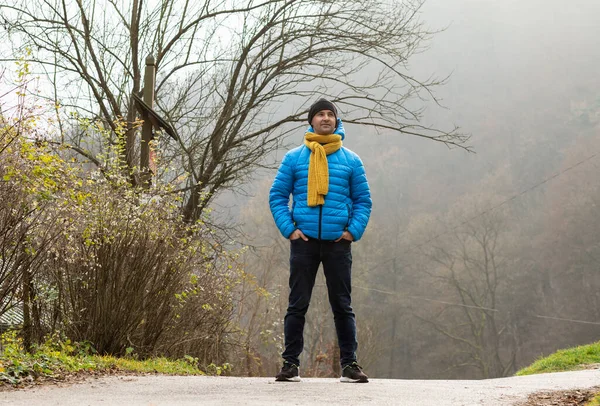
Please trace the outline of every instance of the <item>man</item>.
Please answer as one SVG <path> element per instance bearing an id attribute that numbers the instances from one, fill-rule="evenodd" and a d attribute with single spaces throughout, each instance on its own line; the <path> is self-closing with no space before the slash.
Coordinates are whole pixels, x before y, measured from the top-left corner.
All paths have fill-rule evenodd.
<path id="1" fill-rule="evenodd" d="M 357 342 L 355 317 L 351 305 L 351 243 L 361 238 L 369 220 L 372 203 L 364 167 L 358 155 L 342 146 L 345 132 L 335 106 L 328 100 L 320 99 L 310 107 L 308 118 L 310 126 L 304 137 L 304 144 L 288 152 L 283 159 L 270 191 L 270 206 L 275 222 L 283 236 L 289 239 L 291 247 L 289 284 L 290 288 L 289 303 L 284 322 L 285 349 L 282 355 L 284 360 L 282 369 L 276 376 L 276 381 L 299 381 L 299 356 L 303 349 L 303 331 L 307 312 L 319 264 L 322 262 L 327 285 L 329 301 L 333 312 L 340 351 L 340 360 L 342 368 L 341 382 L 368 382 L 368 377 L 363 372 L 356 359 Z M 289 208 L 290 193 L 293 197 L 292 209 Z"/>

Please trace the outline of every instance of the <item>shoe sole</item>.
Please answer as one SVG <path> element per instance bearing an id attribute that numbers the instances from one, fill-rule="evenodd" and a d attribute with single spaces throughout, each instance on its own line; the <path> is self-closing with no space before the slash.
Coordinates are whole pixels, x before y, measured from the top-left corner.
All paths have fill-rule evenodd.
<path id="1" fill-rule="evenodd" d="M 298 375 L 297 377 L 289 378 L 276 378 L 276 381 L 279 382 L 300 382 L 301 380 L 301 379 Z"/>
<path id="2" fill-rule="evenodd" d="M 358 379 L 352 379 L 347 377 L 343 377 L 343 375 L 340 379 L 340 382 L 345 383 L 367 383 L 369 382 L 368 379 L 362 379 L 364 380 Z"/>

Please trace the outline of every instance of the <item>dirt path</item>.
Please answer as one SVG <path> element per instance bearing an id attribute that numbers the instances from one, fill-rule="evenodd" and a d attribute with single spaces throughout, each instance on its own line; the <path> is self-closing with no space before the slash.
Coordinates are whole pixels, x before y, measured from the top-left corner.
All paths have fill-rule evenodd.
<path id="1" fill-rule="evenodd" d="M 305 378 L 299 383 L 276 383 L 270 378 L 135 376 L 92 378 L 82 383 L 62 386 L 50 385 L 10 392 L 0 392 L 0 405 L 190 405 L 253 405 L 276 404 L 307 405 L 364 405 L 511 405 L 525 401 L 528 395 L 535 392 L 589 388 L 600 385 L 600 369 L 474 381 L 442 380 L 401 380 L 373 379 L 367 384 L 344 384 L 335 379 L 315 378 Z"/>

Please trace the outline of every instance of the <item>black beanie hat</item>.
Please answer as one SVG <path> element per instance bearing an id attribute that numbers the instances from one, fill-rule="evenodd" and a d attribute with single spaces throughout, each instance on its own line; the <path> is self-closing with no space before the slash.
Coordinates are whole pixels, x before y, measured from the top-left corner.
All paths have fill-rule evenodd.
<path id="1" fill-rule="evenodd" d="M 338 113 L 335 105 L 331 102 L 321 97 L 318 101 L 311 105 L 308 116 L 308 121 L 312 126 L 312 120 L 317 113 L 322 110 L 331 110 L 334 114 L 337 120 Z"/>

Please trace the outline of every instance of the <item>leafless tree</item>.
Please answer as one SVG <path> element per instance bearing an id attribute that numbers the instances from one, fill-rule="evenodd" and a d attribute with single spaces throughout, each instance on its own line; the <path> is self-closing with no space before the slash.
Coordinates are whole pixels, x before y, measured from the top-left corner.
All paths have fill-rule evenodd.
<path id="1" fill-rule="evenodd" d="M 502 301 L 502 295 L 509 280 L 510 265 L 503 255 L 501 244 L 502 226 L 498 216 L 488 215 L 465 225 L 452 234 L 452 243 L 444 245 L 438 244 L 427 251 L 427 257 L 439 266 L 429 273 L 437 280 L 441 296 L 456 301 L 456 305 L 444 306 L 433 316 L 417 316 L 457 345 L 457 351 L 453 367 L 474 368 L 479 371 L 481 377 L 488 378 L 506 376 L 514 372 L 517 352 L 517 338 L 515 334 L 514 323 L 510 316 L 510 305 Z"/>
<path id="2" fill-rule="evenodd" d="M 54 85 L 55 91 L 50 98 L 81 117 L 101 121 L 112 130 L 113 142 L 122 142 L 123 160 L 131 170 L 135 167 L 137 116 L 132 95 L 141 93 L 144 55 L 155 55 L 158 78 L 156 87 L 157 109 L 176 131 L 174 137 L 161 145 L 162 159 L 170 163 L 169 180 L 178 179 L 186 195 L 183 212 L 188 220 L 196 220 L 218 190 L 238 184 L 254 169 L 266 164 L 265 157 L 279 146 L 285 134 L 305 120 L 308 105 L 320 94 L 331 98 L 344 113 L 345 122 L 408 135 L 423 137 L 469 150 L 468 139 L 454 128 L 447 131 L 429 127 L 421 122 L 421 107 L 425 99 L 437 101 L 430 90 L 444 80 L 410 77 L 406 68 L 409 59 L 431 35 L 418 19 L 422 0 L 391 1 L 359 0 L 323 1 L 317 0 L 208 1 L 170 0 L 147 2 L 140 0 L 37 0 L 33 1 L 18 0 L 0 6 L 2 24 L 13 45 L 12 54 L 25 45 L 33 50 L 33 59 Z M 118 126 L 118 117 L 126 121 L 125 128 Z"/>

